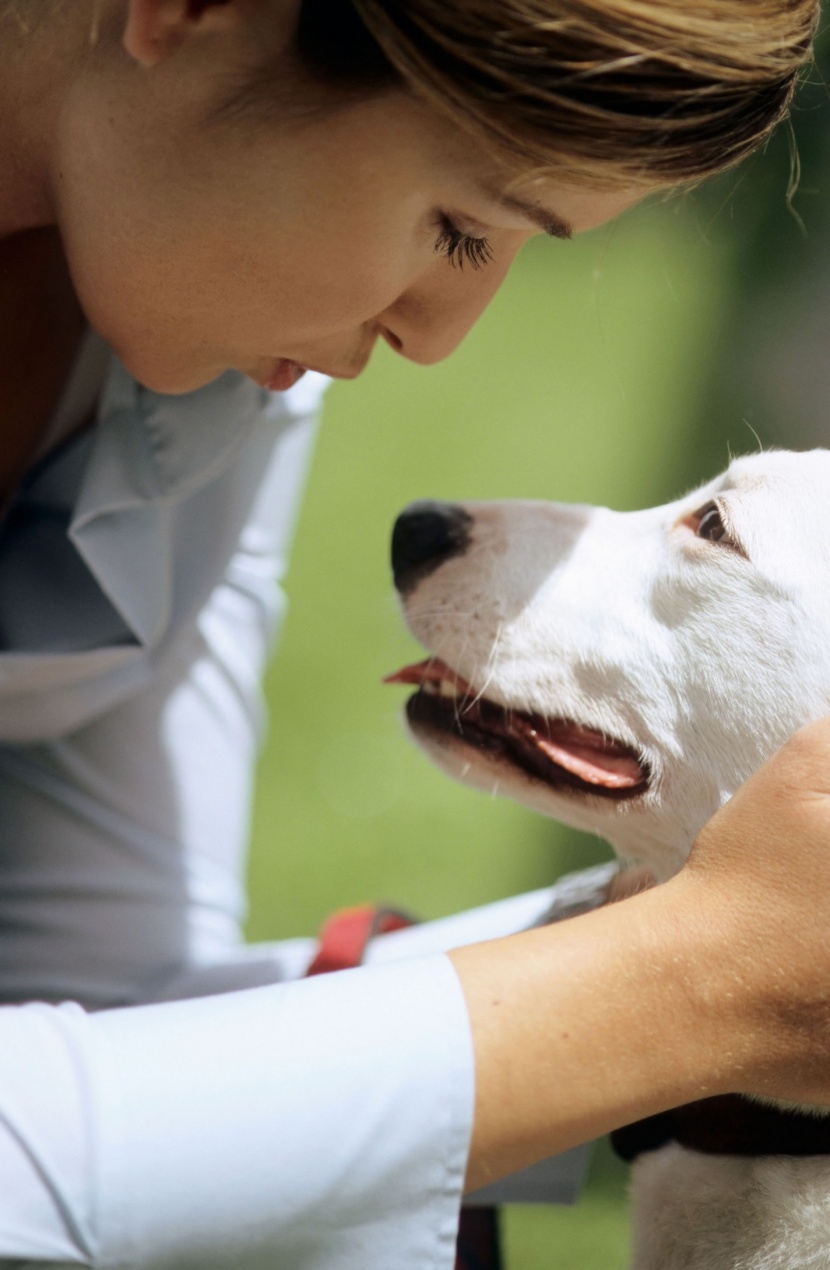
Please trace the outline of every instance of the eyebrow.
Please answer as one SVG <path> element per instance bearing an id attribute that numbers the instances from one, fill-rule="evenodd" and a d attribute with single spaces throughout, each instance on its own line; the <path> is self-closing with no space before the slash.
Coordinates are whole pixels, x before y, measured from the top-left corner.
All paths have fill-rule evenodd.
<path id="1" fill-rule="evenodd" d="M 505 194 L 497 196 L 497 201 L 507 209 L 518 212 L 537 225 L 548 235 L 560 239 L 568 240 L 573 237 L 573 231 L 570 225 L 560 217 L 538 204 Z"/>

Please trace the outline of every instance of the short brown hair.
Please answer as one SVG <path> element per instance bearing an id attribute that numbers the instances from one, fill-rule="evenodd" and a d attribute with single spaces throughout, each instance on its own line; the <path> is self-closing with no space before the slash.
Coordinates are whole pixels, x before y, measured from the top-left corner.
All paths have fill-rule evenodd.
<path id="1" fill-rule="evenodd" d="M 314 69 L 338 80 L 382 84 L 397 80 L 462 126 L 517 160 L 541 169 L 557 169 L 587 184 L 665 186 L 691 182 L 734 165 L 761 144 L 786 113 L 800 74 L 808 61 L 818 16 L 818 0 L 303 0 L 299 37 L 301 55 Z"/>

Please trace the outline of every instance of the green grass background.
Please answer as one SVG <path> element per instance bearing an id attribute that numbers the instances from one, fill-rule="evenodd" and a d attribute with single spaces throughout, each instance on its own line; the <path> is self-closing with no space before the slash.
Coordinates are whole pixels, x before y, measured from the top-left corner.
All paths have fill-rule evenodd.
<path id="1" fill-rule="evenodd" d="M 287 585 L 291 603 L 288 625 L 266 683 L 273 719 L 261 761 L 254 819 L 249 936 L 257 940 L 314 932 L 331 909 L 354 902 L 392 900 L 429 918 L 544 884 L 563 872 L 608 857 L 606 846 L 516 807 L 455 785 L 431 766 L 405 737 L 399 718 L 404 689 L 381 686 L 381 676 L 421 654 L 399 618 L 387 566 L 389 530 L 398 510 L 413 499 L 525 497 L 604 503 L 624 510 L 673 497 L 726 464 L 729 449 L 754 449 L 755 437 L 732 406 L 725 424 L 710 400 L 712 373 L 725 344 L 747 238 L 735 222 L 733 184 L 703 200 L 686 197 L 638 208 L 616 224 L 569 243 L 537 240 L 526 246 L 496 301 L 452 359 L 434 368 L 416 368 L 381 348 L 361 381 L 332 387 Z M 624 1172 L 603 1145 L 596 1153 L 585 1200 L 573 1209 L 514 1207 L 505 1214 L 508 1270 L 615 1270 L 628 1262 Z M 772 199 L 783 206 L 783 181 L 772 181 Z"/>

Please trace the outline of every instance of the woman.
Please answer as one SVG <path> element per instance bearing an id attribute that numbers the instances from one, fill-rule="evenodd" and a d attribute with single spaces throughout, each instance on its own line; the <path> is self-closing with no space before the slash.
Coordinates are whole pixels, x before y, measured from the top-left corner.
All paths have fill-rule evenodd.
<path id="1" fill-rule="evenodd" d="M 829 1102 L 826 913 L 830 835 L 830 734 L 823 724 L 800 735 L 707 826 L 684 873 L 660 889 L 556 927 L 307 981 L 308 943 L 245 950 L 237 928 L 248 775 L 256 741 L 257 680 L 275 616 L 275 585 L 323 376 L 360 374 L 378 337 L 418 363 L 448 355 L 492 297 L 518 248 L 533 233 L 571 234 L 611 217 L 650 191 L 701 178 L 756 148 L 785 112 L 815 25 L 814 0 L 697 0 L 691 13 L 663 4 L 419 0 L 404 7 L 385 0 L 16 0 L 0 17 L 0 186 L 2 487 L 6 516 L 0 550 L 0 825 L 0 995 L 0 1256 L 54 1264 L 339 1267 L 451 1265 L 460 1192 L 582 1140 L 701 1094 L 737 1089 Z M 757 888 L 779 897 L 775 914 L 755 912 Z"/>

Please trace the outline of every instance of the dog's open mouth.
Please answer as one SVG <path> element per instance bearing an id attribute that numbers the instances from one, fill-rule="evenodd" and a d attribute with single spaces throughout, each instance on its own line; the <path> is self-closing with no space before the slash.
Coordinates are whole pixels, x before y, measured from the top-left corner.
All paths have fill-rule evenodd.
<path id="1" fill-rule="evenodd" d="M 413 731 L 454 737 L 490 757 L 511 763 L 530 777 L 556 787 L 566 786 L 596 795 L 620 799 L 634 797 L 647 789 L 649 776 L 645 764 L 633 747 L 571 720 L 546 717 L 509 708 L 485 698 L 437 657 L 410 665 L 387 677 L 383 682 L 417 685 L 419 690 L 409 698 L 405 709 Z"/>

